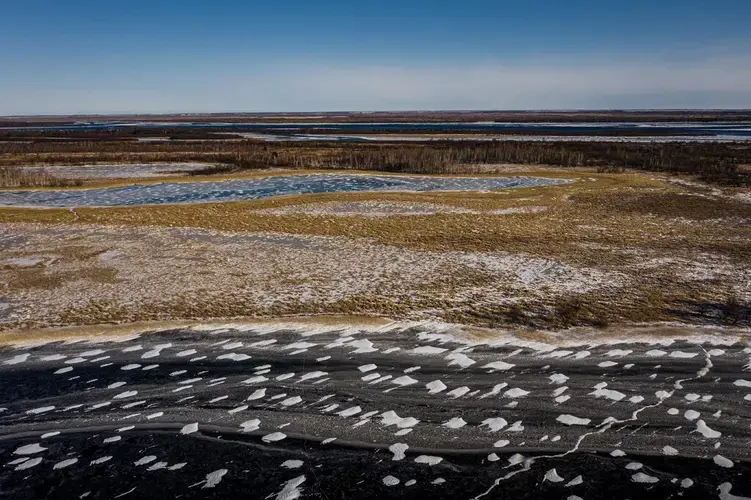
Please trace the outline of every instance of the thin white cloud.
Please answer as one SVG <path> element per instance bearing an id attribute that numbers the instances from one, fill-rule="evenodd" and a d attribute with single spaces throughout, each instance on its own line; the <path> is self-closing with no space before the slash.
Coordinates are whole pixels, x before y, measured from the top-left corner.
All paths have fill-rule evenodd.
<path id="1" fill-rule="evenodd" d="M 136 85 L 124 78 L 118 82 L 87 80 L 60 90 L 50 80 L 50 88 L 22 89 L 0 89 L 0 114 L 143 112 L 374 110 L 383 109 L 500 109 L 712 107 L 751 108 L 751 55 L 741 54 L 674 63 L 604 60 L 585 62 L 555 61 L 515 63 L 457 64 L 404 66 L 359 64 L 317 65 L 287 64 L 257 69 L 251 74 L 202 73 L 194 78 L 153 75 Z"/>

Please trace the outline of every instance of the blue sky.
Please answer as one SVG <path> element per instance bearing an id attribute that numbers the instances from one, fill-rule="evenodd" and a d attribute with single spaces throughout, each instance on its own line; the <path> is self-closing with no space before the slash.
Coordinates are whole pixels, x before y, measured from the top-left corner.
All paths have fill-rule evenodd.
<path id="1" fill-rule="evenodd" d="M 58 113 L 456 109 L 689 108 L 751 108 L 751 1 L 745 0 L 569 0 L 478 0 L 326 1 L 132 0 L 125 2 L 78 0 L 0 0 L 0 115 Z"/>

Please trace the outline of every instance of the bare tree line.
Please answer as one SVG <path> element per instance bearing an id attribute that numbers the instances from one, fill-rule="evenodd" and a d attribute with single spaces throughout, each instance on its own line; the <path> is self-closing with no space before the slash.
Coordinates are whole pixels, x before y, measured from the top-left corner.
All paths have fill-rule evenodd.
<path id="1" fill-rule="evenodd" d="M 0 165 L 14 165 L 31 163 L 64 164 L 80 164 L 96 162 L 177 161 L 204 161 L 225 165 L 217 170 L 252 169 L 279 167 L 304 169 L 317 168 L 337 168 L 430 174 L 455 173 L 462 165 L 463 171 L 472 172 L 465 166 L 493 163 L 519 163 L 569 167 L 586 166 L 607 170 L 635 169 L 696 175 L 705 181 L 728 185 L 751 185 L 751 145 L 740 144 L 702 143 L 515 142 L 511 141 L 475 142 L 388 143 L 376 144 L 316 142 L 296 143 L 266 143 L 255 141 L 205 141 L 144 143 L 125 141 L 99 141 L 57 142 L 46 141 L 21 143 L 0 142 Z"/>

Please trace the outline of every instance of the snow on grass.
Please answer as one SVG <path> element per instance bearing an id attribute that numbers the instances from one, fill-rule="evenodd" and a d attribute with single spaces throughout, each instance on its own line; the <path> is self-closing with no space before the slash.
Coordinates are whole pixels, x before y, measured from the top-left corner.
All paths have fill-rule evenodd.
<path id="1" fill-rule="evenodd" d="M 427 465 L 432 466 L 436 465 L 442 462 L 442 457 L 427 455 L 420 455 L 414 459 L 414 463 L 423 464 Z"/>
<path id="2" fill-rule="evenodd" d="M 701 416 L 700 412 L 693 410 L 687 410 L 684 414 L 684 416 L 687 420 L 692 421 L 697 419 Z"/>
<path id="3" fill-rule="evenodd" d="M 650 476 L 644 473 L 640 472 L 632 476 L 631 480 L 636 483 L 651 484 L 657 483 L 660 480 L 654 476 Z"/>
<path id="4" fill-rule="evenodd" d="M 131 391 L 126 391 L 113 396 L 113 399 L 123 399 L 135 396 L 138 394 L 138 391 L 133 390 Z"/>
<path id="5" fill-rule="evenodd" d="M 240 426 L 243 432 L 252 432 L 258 430 L 260 426 L 260 419 L 251 419 L 241 423 Z"/>
<path id="6" fill-rule="evenodd" d="M 678 450 L 668 445 L 667 445 L 662 448 L 662 452 L 664 455 L 671 456 L 675 456 L 679 454 Z"/>
<path id="7" fill-rule="evenodd" d="M 244 361 L 252 358 L 250 356 L 243 353 L 236 353 L 232 352 L 232 353 L 225 354 L 217 356 L 216 360 L 222 360 L 226 359 L 231 360 L 237 362 Z"/>
<path id="8" fill-rule="evenodd" d="M 544 477 L 544 481 L 550 481 L 548 482 L 558 483 L 564 481 L 564 477 L 563 479 L 557 472 L 555 468 L 554 468 L 547 471 Z"/>
<path id="9" fill-rule="evenodd" d="M 491 432 L 497 432 L 507 426 L 508 422 L 504 419 L 500 417 L 496 417 L 494 418 L 490 418 L 483 420 L 480 426 L 487 426 Z"/>
<path id="10" fill-rule="evenodd" d="M 301 376 L 299 381 L 302 382 L 307 380 L 311 380 L 327 376 L 329 372 L 318 371 L 314 371 L 312 372 L 306 373 Z"/>
<path id="11" fill-rule="evenodd" d="M 531 393 L 528 391 L 524 390 L 520 388 L 513 388 L 506 391 L 503 396 L 507 398 L 518 398 L 526 396 Z"/>
<path id="12" fill-rule="evenodd" d="M 375 352 L 379 350 L 373 347 L 373 343 L 366 339 L 360 339 L 350 342 L 348 345 L 351 347 L 355 347 L 355 350 L 351 351 L 352 354 L 365 354 Z"/>
<path id="13" fill-rule="evenodd" d="M 399 461 L 405 459 L 405 453 L 409 446 L 404 443 L 395 443 L 390 446 L 389 449 L 394 455 L 392 459 L 394 461 Z"/>
<path id="14" fill-rule="evenodd" d="M 302 488 L 300 487 L 306 480 L 306 476 L 301 475 L 286 482 L 283 487 L 281 491 L 276 495 L 276 500 L 294 500 L 302 496 Z"/>
<path id="15" fill-rule="evenodd" d="M 263 382 L 268 381 L 268 378 L 262 375 L 256 375 L 256 376 L 248 378 L 248 379 L 242 381 L 241 383 L 246 384 L 254 384 Z"/>
<path id="16" fill-rule="evenodd" d="M 55 406 L 45 406 L 26 411 L 27 414 L 34 415 L 45 413 L 46 413 L 55 409 Z"/>
<path id="17" fill-rule="evenodd" d="M 227 474 L 228 470 L 226 469 L 220 469 L 207 474 L 204 485 L 203 484 L 202 489 L 208 488 L 212 488 L 221 482 L 222 478 Z"/>
<path id="18" fill-rule="evenodd" d="M 141 458 L 135 462 L 134 463 L 135 466 L 140 466 L 149 464 L 157 460 L 157 457 L 153 455 L 148 455 Z"/>
<path id="19" fill-rule="evenodd" d="M 588 394 L 593 395 L 597 398 L 604 398 L 612 400 L 617 402 L 622 400 L 627 397 L 624 393 L 610 389 L 606 389 L 607 383 L 603 382 L 597 386 L 595 391 Z"/>
<path id="20" fill-rule="evenodd" d="M 697 431 L 701 434 L 706 438 L 711 439 L 715 439 L 721 437 L 722 433 L 714 430 L 707 426 L 704 420 L 698 420 L 696 423 Z"/>
<path id="21" fill-rule="evenodd" d="M 494 387 L 488 392 L 480 396 L 479 399 L 484 399 L 490 397 L 496 396 L 496 395 L 500 394 L 501 391 L 508 386 L 508 384 L 504 382 L 504 383 L 494 385 Z"/>
<path id="22" fill-rule="evenodd" d="M 139 401 L 128 403 L 123 405 L 122 408 L 127 409 L 133 408 L 144 404 L 148 401 L 145 400 L 141 400 Z"/>
<path id="23" fill-rule="evenodd" d="M 70 458 L 72 459 L 67 459 L 59 462 L 53 465 L 53 470 L 57 470 L 65 468 L 75 464 L 78 462 L 78 458 Z"/>
<path id="24" fill-rule="evenodd" d="M 8 365 L 14 365 L 19 364 L 24 362 L 30 357 L 30 353 L 24 353 L 15 356 L 4 361 L 3 364 Z"/>
<path id="25" fill-rule="evenodd" d="M 409 351 L 414 354 L 423 355 L 434 355 L 441 354 L 447 351 L 449 349 L 431 346 L 419 346 Z"/>
<path id="26" fill-rule="evenodd" d="M 269 443 L 280 441 L 286 438 L 288 436 L 287 435 L 281 432 L 274 432 L 269 434 L 262 437 L 262 441 Z"/>
<path id="27" fill-rule="evenodd" d="M 35 458 L 27 460 L 16 466 L 14 470 L 19 471 L 28 469 L 34 467 L 38 465 L 42 462 L 42 458 L 37 457 L 39 458 Z"/>
<path id="28" fill-rule="evenodd" d="M 462 387 L 457 388 L 447 393 L 447 396 L 451 396 L 453 399 L 457 399 L 465 395 L 470 392 L 470 388 L 466 386 L 462 386 Z"/>
<path id="29" fill-rule="evenodd" d="M 405 375 L 392 380 L 391 379 L 391 383 L 400 386 L 407 386 L 412 385 L 418 383 L 418 380 L 406 375 Z"/>
<path id="30" fill-rule="evenodd" d="M 715 464 L 721 467 L 726 468 L 732 468 L 735 464 L 730 460 L 721 455 L 718 454 L 713 457 L 713 460 Z"/>
<path id="31" fill-rule="evenodd" d="M 360 406 L 355 406 L 350 408 L 343 410 L 337 413 L 342 417 L 350 417 L 362 412 L 362 410 Z"/>
<path id="32" fill-rule="evenodd" d="M 553 384 L 560 384 L 558 385 L 565 383 L 569 378 L 569 377 L 563 374 L 557 373 L 555 373 L 551 375 L 550 374 L 549 378 Z"/>
<path id="33" fill-rule="evenodd" d="M 29 455 L 39 453 L 48 449 L 43 447 L 38 443 L 34 443 L 32 444 L 26 445 L 18 447 L 13 453 L 19 455 Z"/>
<path id="34" fill-rule="evenodd" d="M 266 389 L 264 388 L 263 388 L 255 390 L 247 399 L 246 397 L 246 401 L 249 401 L 261 399 L 266 396 Z"/>
<path id="35" fill-rule="evenodd" d="M 514 422 L 511 426 L 507 428 L 506 432 L 522 432 L 524 429 L 524 427 L 521 420 Z"/>
<path id="36" fill-rule="evenodd" d="M 196 421 L 195 423 L 191 423 L 184 426 L 181 430 L 181 434 L 186 435 L 194 433 L 198 431 L 198 424 Z"/>
<path id="37" fill-rule="evenodd" d="M 142 354 L 141 359 L 147 359 L 160 356 L 162 350 L 172 347 L 172 343 L 168 343 L 164 344 L 160 344 L 155 346 L 150 350 Z"/>
<path id="38" fill-rule="evenodd" d="M 682 359 L 691 359 L 697 356 L 698 354 L 699 353 L 689 352 L 678 351 L 674 351 L 669 354 L 669 357 L 673 358 Z"/>
<path id="39" fill-rule="evenodd" d="M 578 476 L 570 481 L 564 486 L 569 487 L 570 487 L 579 485 L 583 483 L 583 478 L 580 474 Z"/>
<path id="40" fill-rule="evenodd" d="M 585 426 L 591 424 L 591 419 L 584 418 L 580 418 L 573 415 L 567 414 L 562 414 L 557 417 L 556 420 L 561 423 L 571 426 L 574 425 L 578 425 Z"/>
<path id="41" fill-rule="evenodd" d="M 443 359 L 449 360 L 449 366 L 458 366 L 463 369 L 473 365 L 477 362 L 464 354 L 459 352 L 453 352 L 449 354 Z"/>
<path id="42" fill-rule="evenodd" d="M 282 406 L 293 406 L 298 404 L 302 402 L 303 401 L 301 397 L 298 396 L 294 396 L 283 400 L 281 403 Z"/>
<path id="43" fill-rule="evenodd" d="M 506 371 L 514 367 L 516 365 L 501 361 L 497 361 L 486 364 L 482 368 L 488 368 L 494 370 L 502 371 Z"/>
<path id="44" fill-rule="evenodd" d="M 383 484 L 389 487 L 396 486 L 400 484 L 400 480 L 394 476 L 388 475 L 382 479 Z"/>
<path id="45" fill-rule="evenodd" d="M 405 418 L 399 417 L 394 411 L 390 410 L 385 412 L 380 415 L 383 424 L 388 427 L 394 425 L 401 429 L 413 427 L 420 421 L 412 417 L 407 417 Z"/>
<path id="46" fill-rule="evenodd" d="M 449 428 L 454 429 L 458 429 L 463 427 L 467 425 L 467 422 L 465 421 L 460 417 L 455 417 L 443 423 L 442 425 Z"/>
<path id="47" fill-rule="evenodd" d="M 281 464 L 281 468 L 282 467 L 289 469 L 296 469 L 302 467 L 304 463 L 302 460 L 287 460 Z"/>

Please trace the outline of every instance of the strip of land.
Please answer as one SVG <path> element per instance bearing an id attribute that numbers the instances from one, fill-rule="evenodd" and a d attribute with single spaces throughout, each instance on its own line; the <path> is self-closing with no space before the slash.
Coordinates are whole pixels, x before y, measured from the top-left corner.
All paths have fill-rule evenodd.
<path id="1" fill-rule="evenodd" d="M 0 244 L 4 328 L 231 317 L 271 317 L 308 314 L 361 314 L 408 319 L 434 319 L 483 326 L 510 326 L 522 328 L 563 328 L 580 325 L 600 326 L 665 321 L 706 324 L 748 325 L 751 270 L 751 204 L 739 192 L 647 174 L 602 174 L 590 170 L 532 169 L 523 175 L 572 178 L 576 183 L 493 192 L 373 193 L 328 193 L 226 203 L 65 209 L 0 208 L 3 235 Z"/>

